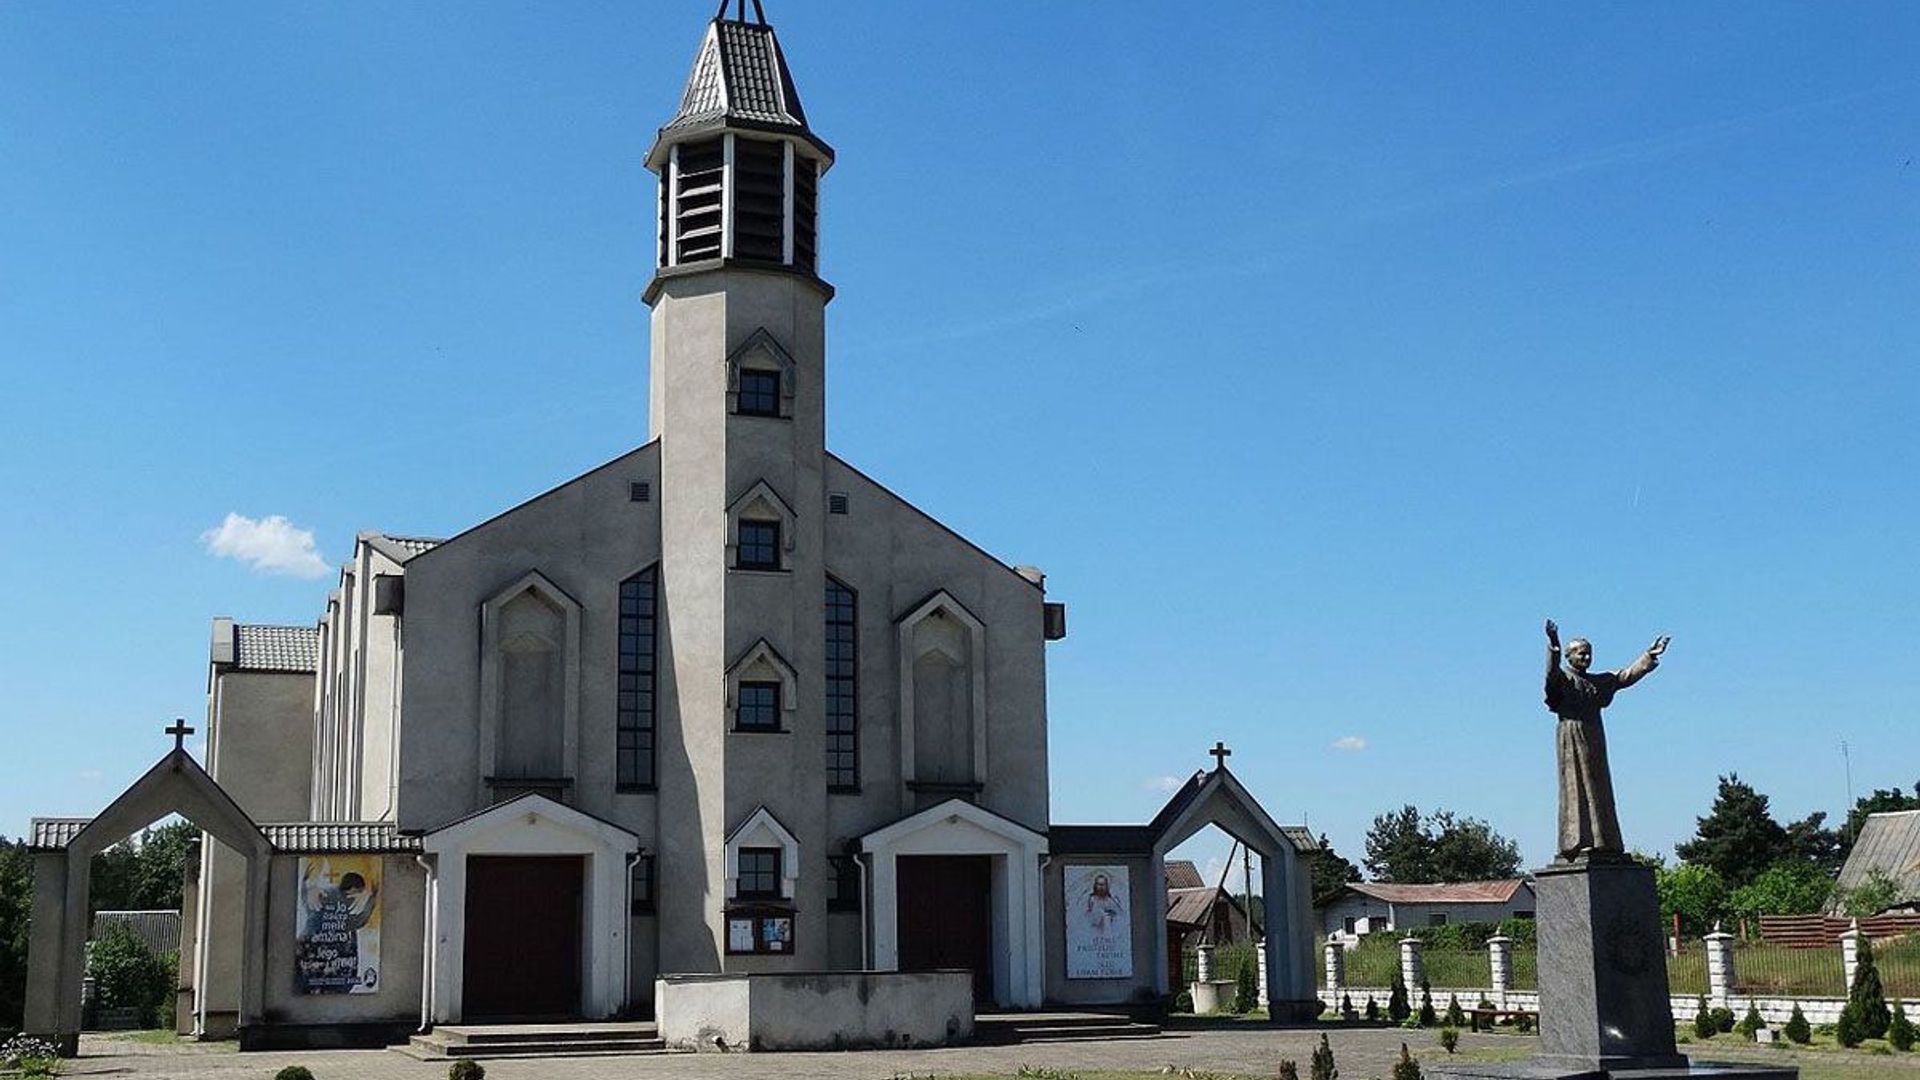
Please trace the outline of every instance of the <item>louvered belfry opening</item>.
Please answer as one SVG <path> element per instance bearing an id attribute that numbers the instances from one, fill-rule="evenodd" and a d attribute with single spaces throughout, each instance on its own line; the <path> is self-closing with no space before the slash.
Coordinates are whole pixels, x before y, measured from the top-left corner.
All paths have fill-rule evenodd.
<path id="1" fill-rule="evenodd" d="M 794 236 L 792 264 L 809 272 L 817 272 L 817 214 L 818 166 L 813 159 L 796 157 L 793 187 L 793 218 Z"/>
<path id="2" fill-rule="evenodd" d="M 787 144 L 780 141 L 759 140 L 735 135 L 734 140 L 734 240 L 732 253 L 735 258 L 780 263 L 785 263 L 785 199 Z"/>
<path id="3" fill-rule="evenodd" d="M 673 167 L 674 263 L 685 263 L 722 257 L 723 251 L 723 219 L 725 196 L 725 136 L 680 144 L 674 151 Z"/>

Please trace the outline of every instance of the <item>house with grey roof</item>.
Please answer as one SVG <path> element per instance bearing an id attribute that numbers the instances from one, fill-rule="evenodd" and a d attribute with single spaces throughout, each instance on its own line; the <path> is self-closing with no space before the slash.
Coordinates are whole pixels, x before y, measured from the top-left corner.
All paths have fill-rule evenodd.
<path id="1" fill-rule="evenodd" d="M 1877 875 L 1894 881 L 1898 889 L 1896 901 L 1881 912 L 1910 913 L 1920 912 L 1920 809 L 1870 814 L 1866 819 L 1842 868 L 1836 883 L 1835 896 L 1841 898 L 1867 884 Z"/>
<path id="2" fill-rule="evenodd" d="M 1321 938 L 1335 938 L 1351 945 L 1367 934 L 1466 923 L 1495 923 L 1515 918 L 1530 919 L 1535 916 L 1536 902 L 1533 883 L 1522 878 L 1491 881 L 1421 884 L 1351 883 L 1315 908 Z"/>

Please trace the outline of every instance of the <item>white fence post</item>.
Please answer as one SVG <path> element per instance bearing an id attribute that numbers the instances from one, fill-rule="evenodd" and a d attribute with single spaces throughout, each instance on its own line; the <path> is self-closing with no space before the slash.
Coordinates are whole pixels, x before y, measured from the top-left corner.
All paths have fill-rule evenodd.
<path id="1" fill-rule="evenodd" d="M 1210 944 L 1201 944 L 1196 947 L 1197 964 L 1196 969 L 1196 981 L 1203 983 L 1213 981 L 1213 968 L 1214 946 Z"/>
<path id="2" fill-rule="evenodd" d="M 1419 989 L 1424 980 L 1423 942 L 1417 938 L 1407 937 L 1400 940 L 1401 973 L 1409 993 L 1409 1001 L 1417 1008 Z"/>
<path id="3" fill-rule="evenodd" d="M 1336 935 L 1330 934 L 1324 948 L 1325 989 L 1332 995 L 1337 995 L 1346 987 L 1345 952 L 1344 947 Z M 1334 1007 L 1338 1007 L 1337 996 L 1333 1003 Z"/>
<path id="4" fill-rule="evenodd" d="M 1266 1008 L 1270 1005 L 1268 986 L 1268 939 L 1263 939 L 1255 944 L 1257 964 L 1257 1001 L 1260 1008 Z"/>
<path id="5" fill-rule="evenodd" d="M 1507 996 L 1512 987 L 1512 962 L 1513 940 L 1505 935 L 1497 935 L 1488 940 L 1490 971 L 1494 1004 L 1500 1009 L 1505 1009 Z"/>
<path id="6" fill-rule="evenodd" d="M 1707 973 L 1709 985 L 1709 995 L 1713 1003 L 1720 1007 L 1729 1007 L 1729 997 L 1733 992 L 1737 980 L 1734 957 L 1734 935 L 1724 932 L 1717 923 L 1715 931 L 1705 936 Z"/>
<path id="7" fill-rule="evenodd" d="M 1857 918 L 1851 922 L 1850 929 L 1840 936 L 1846 995 L 1850 995 L 1853 987 L 1859 964 L 1859 954 L 1860 942 L 1863 936 Z"/>

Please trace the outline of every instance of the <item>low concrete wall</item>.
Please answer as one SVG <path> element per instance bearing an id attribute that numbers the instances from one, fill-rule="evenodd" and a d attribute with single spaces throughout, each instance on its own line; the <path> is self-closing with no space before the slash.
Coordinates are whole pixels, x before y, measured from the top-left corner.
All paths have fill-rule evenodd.
<path id="1" fill-rule="evenodd" d="M 670 1048 L 715 1052 L 929 1047 L 960 1044 L 972 1038 L 974 1024 L 972 974 L 963 970 L 918 973 L 836 972 L 788 974 L 669 975 L 655 981 L 655 1004 L 659 1035 Z"/>

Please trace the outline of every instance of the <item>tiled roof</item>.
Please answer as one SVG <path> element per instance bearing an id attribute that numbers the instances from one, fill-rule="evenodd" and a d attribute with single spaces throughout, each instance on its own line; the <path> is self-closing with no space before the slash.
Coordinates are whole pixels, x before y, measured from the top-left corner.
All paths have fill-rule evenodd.
<path id="1" fill-rule="evenodd" d="M 236 666 L 244 670 L 287 672 L 312 672 L 317 669 L 319 633 L 316 627 L 276 626 L 237 623 L 234 627 Z"/>
<path id="2" fill-rule="evenodd" d="M 805 132 L 808 125 L 787 65 L 770 25 L 720 19 L 711 25 L 691 70 L 677 114 L 666 124 L 666 130 L 704 125 L 723 126 L 730 121 L 744 121 L 755 126 L 785 127 Z"/>
<path id="3" fill-rule="evenodd" d="M 400 834 L 391 822 L 299 822 L 263 824 L 260 828 L 277 851 L 299 853 L 361 853 L 416 852 L 421 850 L 420 838 Z"/>
<path id="4" fill-rule="evenodd" d="M 44 850 L 63 850 L 91 820 L 87 818 L 34 818 L 30 821 L 28 843 L 29 848 Z"/>
<path id="5" fill-rule="evenodd" d="M 1190 860 L 1171 860 L 1164 863 L 1166 885 L 1169 890 L 1205 887 L 1205 883 L 1199 873 L 1196 864 Z"/>
<path id="6" fill-rule="evenodd" d="M 377 532 L 362 532 L 361 537 L 382 553 L 403 564 L 415 556 L 445 543 L 442 539 L 394 535 Z"/>
<path id="7" fill-rule="evenodd" d="M 1448 903 L 1481 904 L 1509 902 L 1526 882 L 1520 879 L 1456 883 L 1412 884 L 1370 883 L 1350 883 L 1348 889 L 1388 903 L 1405 904 L 1425 903 L 1429 904 Z"/>
<path id="8" fill-rule="evenodd" d="M 140 940 L 158 956 L 179 950 L 181 946 L 182 915 L 178 910 L 108 911 L 102 910 L 94 915 L 89 937 L 95 941 L 101 940 L 113 925 L 125 925 Z"/>
<path id="9" fill-rule="evenodd" d="M 1878 869 L 1901 886 L 1900 902 L 1920 898 L 1920 810 L 1869 814 L 1838 877 L 1837 892 L 1844 892 L 1863 885 L 1873 870 Z"/>

